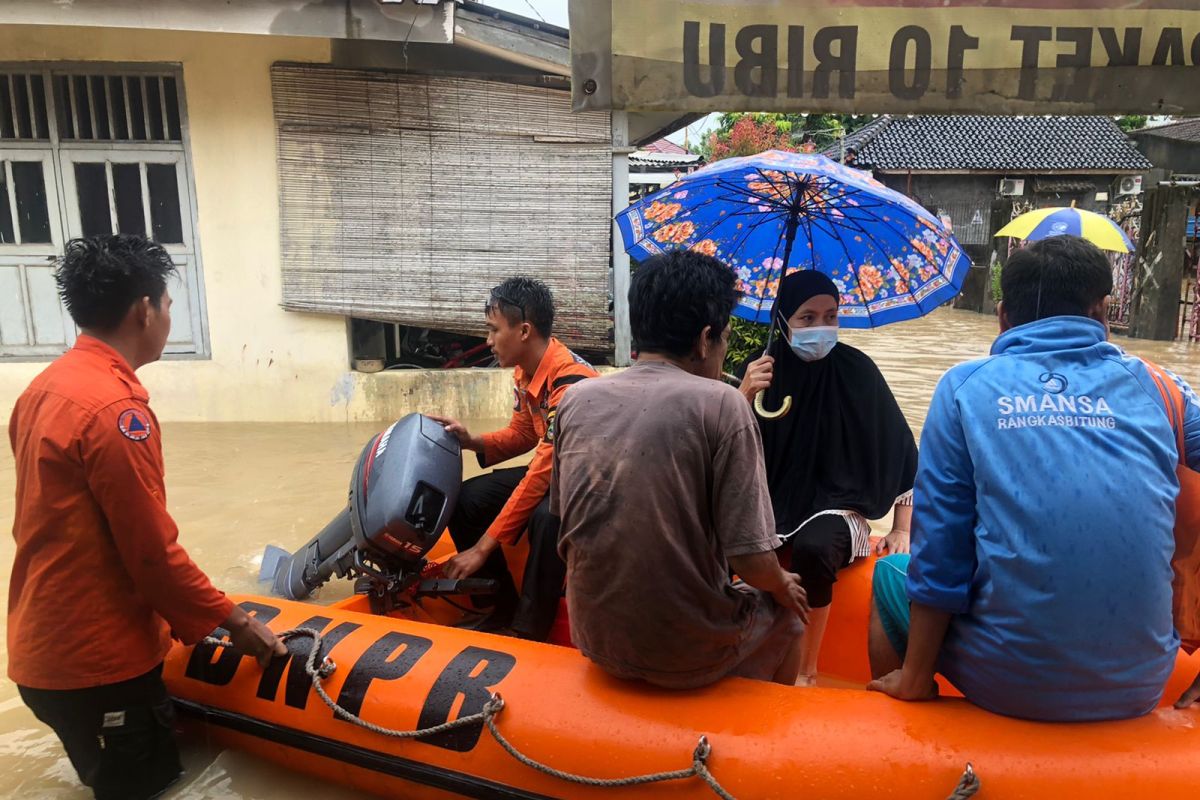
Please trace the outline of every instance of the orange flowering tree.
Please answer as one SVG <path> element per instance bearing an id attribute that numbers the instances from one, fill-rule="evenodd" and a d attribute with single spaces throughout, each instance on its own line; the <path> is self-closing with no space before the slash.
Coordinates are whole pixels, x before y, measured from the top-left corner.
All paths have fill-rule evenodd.
<path id="1" fill-rule="evenodd" d="M 872 121 L 872 115 L 750 113 L 735 112 L 720 115 L 716 128 L 697 150 L 710 162 L 730 157 L 751 155 L 771 149 L 791 151 L 819 151 L 836 146 L 841 137 L 857 130 Z"/>
<path id="2" fill-rule="evenodd" d="M 708 142 L 709 162 L 735 157 L 752 155 L 773 149 L 795 152 L 797 148 L 791 143 L 791 123 L 781 119 L 774 119 L 770 114 L 725 115 L 734 118 L 727 130 L 720 130 L 711 134 Z"/>

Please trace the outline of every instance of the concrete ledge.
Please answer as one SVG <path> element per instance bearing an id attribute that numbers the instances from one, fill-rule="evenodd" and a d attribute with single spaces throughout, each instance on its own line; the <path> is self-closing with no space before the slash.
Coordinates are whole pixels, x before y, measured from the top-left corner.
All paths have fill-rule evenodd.
<path id="1" fill-rule="evenodd" d="M 465 419 L 496 419 L 509 417 L 513 409 L 512 371 L 507 369 L 456 369 L 452 370 L 388 370 L 376 373 L 347 373 L 332 392 L 331 401 L 334 405 L 345 404 L 348 419 L 355 421 L 389 421 L 413 412 L 430 413 Z M 616 369 L 604 367 L 599 370 L 602 374 L 614 373 Z"/>
<path id="2" fill-rule="evenodd" d="M 463 419 L 504 419 L 511 415 L 513 404 L 512 371 L 507 369 L 389 370 L 372 374 L 309 368 L 293 372 L 261 369 L 229 370 L 211 362 L 172 362 L 149 365 L 139 375 L 151 393 L 151 405 L 161 422 L 283 422 L 306 423 L 351 422 L 389 422 L 412 412 L 440 414 Z M 7 420 L 17 397 L 47 363 L 0 364 L 0 415 Z M 603 367 L 600 373 L 613 373 L 615 369 Z"/>

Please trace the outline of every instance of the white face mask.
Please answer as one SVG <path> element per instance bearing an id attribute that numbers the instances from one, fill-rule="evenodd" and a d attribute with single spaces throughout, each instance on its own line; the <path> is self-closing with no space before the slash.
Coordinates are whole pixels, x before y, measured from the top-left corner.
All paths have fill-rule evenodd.
<path id="1" fill-rule="evenodd" d="M 790 328 L 789 346 L 797 357 L 807 362 L 816 361 L 825 358 L 838 342 L 838 326 L 823 326 L 822 327 Z"/>

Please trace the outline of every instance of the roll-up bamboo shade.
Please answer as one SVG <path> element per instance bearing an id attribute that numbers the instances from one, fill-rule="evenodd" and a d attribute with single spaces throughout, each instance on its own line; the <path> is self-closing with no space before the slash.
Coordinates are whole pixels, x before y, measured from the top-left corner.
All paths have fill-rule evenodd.
<path id="1" fill-rule="evenodd" d="M 340 69 L 325 66 L 276 64 L 271 72 L 278 139 L 284 308 L 329 313 L 466 333 L 483 332 L 482 308 L 489 289 L 508 276 L 525 273 L 548 283 L 557 303 L 556 335 L 572 346 L 592 350 L 611 350 L 610 266 L 612 170 L 610 121 L 607 112 L 571 113 L 568 93 L 484 80 Z"/>

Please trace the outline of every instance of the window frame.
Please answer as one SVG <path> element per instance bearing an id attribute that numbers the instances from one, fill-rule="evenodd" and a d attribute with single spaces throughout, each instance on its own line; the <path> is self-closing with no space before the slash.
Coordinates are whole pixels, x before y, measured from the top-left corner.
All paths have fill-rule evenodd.
<path id="1" fill-rule="evenodd" d="M 74 194 L 74 176 L 66 167 L 80 161 L 176 163 L 177 178 L 187 185 L 179 187 L 180 213 L 184 244 L 163 244 L 178 267 L 189 293 L 188 313 L 192 327 L 190 343 L 169 342 L 163 357 L 173 360 L 211 360 L 211 345 L 201 243 L 199 239 L 198 208 L 186 89 L 182 65 L 175 63 L 139 63 L 75 61 L 0 61 L 0 76 L 13 72 L 41 75 L 47 111 L 48 136 L 42 139 L 0 140 L 0 160 L 34 160 L 49 158 L 53 185 L 47 187 L 47 201 L 53 237 L 58 237 L 52 245 L 0 245 L 0 259 L 28 256 L 44 256 L 49 248 L 58 256 L 73 230 L 78 230 L 78 209 Z M 115 141 L 110 139 L 61 139 L 54 86 L 56 78 L 64 74 L 98 76 L 171 76 L 175 81 L 179 118 L 180 140 L 176 142 Z M 48 355 L 31 351 L 28 355 L 0 355 L 0 363 L 44 362 Z M 185 311 L 177 301 L 173 311 L 177 315 Z M 21 158 L 9 154 L 21 152 Z"/>
<path id="2" fill-rule="evenodd" d="M 6 171 L 5 183 L 8 188 L 9 200 L 14 218 L 14 234 L 20 238 L 19 222 L 16 218 L 15 188 L 7 180 L 9 173 L 8 162 L 41 162 L 43 167 L 43 178 L 52 242 L 43 243 L 0 244 L 0 256 L 21 256 L 38 257 L 50 254 L 46 251 L 60 252 L 66 241 L 62 210 L 60 204 L 58 168 L 51 150 L 43 148 L 33 149 L 0 147 L 0 170 Z"/>

